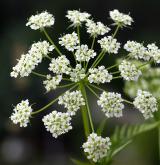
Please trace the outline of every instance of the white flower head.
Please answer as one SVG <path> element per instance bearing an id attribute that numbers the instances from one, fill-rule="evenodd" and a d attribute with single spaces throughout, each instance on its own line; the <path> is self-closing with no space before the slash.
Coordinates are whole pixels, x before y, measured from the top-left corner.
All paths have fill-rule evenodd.
<path id="1" fill-rule="evenodd" d="M 152 57 L 153 58 L 155 62 L 159 64 L 160 62 L 160 49 L 158 48 L 159 47 L 154 44 L 156 43 L 151 43 L 153 44 L 148 44 L 147 47 L 147 52 L 148 56 Z"/>
<path id="2" fill-rule="evenodd" d="M 144 45 L 135 41 L 126 41 L 128 42 L 124 45 L 124 49 L 128 51 L 130 56 L 133 58 L 138 59 L 142 59 L 146 61 L 149 61 L 151 57 L 150 54 L 147 53 L 147 49 L 143 46 Z"/>
<path id="3" fill-rule="evenodd" d="M 73 82 L 77 82 L 85 78 L 86 74 L 85 73 L 85 69 L 81 67 L 83 66 L 81 64 L 77 64 L 75 68 L 71 70 L 73 71 L 70 72 L 70 78 Z"/>
<path id="4" fill-rule="evenodd" d="M 82 96 L 81 91 L 77 90 L 76 91 L 72 91 L 72 92 L 67 91 L 64 95 L 59 97 L 59 99 L 58 104 L 63 105 L 65 105 L 63 106 L 67 109 L 67 113 L 68 113 L 72 116 L 76 114 L 76 113 L 80 108 L 81 106 L 85 105 L 85 101 L 83 97 Z"/>
<path id="5" fill-rule="evenodd" d="M 70 62 L 66 57 L 67 56 L 63 55 L 56 58 L 52 58 L 51 63 L 49 65 L 49 70 L 56 74 L 64 74 L 62 73 L 66 74 L 69 74 L 71 70 L 70 66 L 69 68 Z"/>
<path id="6" fill-rule="evenodd" d="M 57 75 L 53 77 L 51 75 L 47 75 L 46 79 L 47 78 L 44 82 L 43 80 L 43 83 L 45 86 L 46 91 L 48 92 L 52 90 L 57 88 L 57 84 L 58 86 L 59 84 L 60 83 L 62 79 L 62 75 Z"/>
<path id="7" fill-rule="evenodd" d="M 99 100 L 97 101 L 98 105 L 102 108 L 102 110 L 108 118 L 113 117 L 117 117 L 117 118 L 122 116 L 122 110 L 124 109 L 123 100 L 121 97 L 121 94 L 113 92 L 103 92 L 100 96 Z"/>
<path id="8" fill-rule="evenodd" d="M 90 75 L 89 73 L 88 79 L 90 83 L 97 83 L 97 84 L 109 82 L 112 80 L 112 75 L 109 74 L 107 68 L 106 70 L 104 66 L 100 66 L 97 68 L 90 68 L 89 71 Z"/>
<path id="9" fill-rule="evenodd" d="M 124 26 L 130 26 L 132 24 L 133 20 L 129 15 L 121 13 L 116 9 L 114 9 L 114 10 L 109 12 L 109 14 L 111 18 L 115 23 L 117 25 L 119 25 L 123 27 Z"/>
<path id="10" fill-rule="evenodd" d="M 76 48 L 79 43 L 79 41 L 77 33 L 73 32 L 72 34 L 66 34 L 63 36 L 59 38 L 59 43 L 62 47 L 63 46 L 69 51 L 73 52 Z"/>
<path id="11" fill-rule="evenodd" d="M 54 16 L 46 11 L 45 11 L 39 14 L 35 15 L 33 15 L 31 16 L 26 24 L 26 26 L 30 26 L 30 28 L 34 30 L 41 29 L 46 27 L 50 27 L 50 26 L 54 25 L 55 20 Z"/>
<path id="12" fill-rule="evenodd" d="M 96 37 L 100 35 L 103 35 L 109 32 L 110 30 L 110 28 L 102 23 L 103 22 L 96 22 L 95 24 L 95 22 L 91 20 L 87 20 L 86 25 L 87 29 L 87 33 L 89 33 L 92 37 Z"/>
<path id="13" fill-rule="evenodd" d="M 98 40 L 98 42 L 105 53 L 106 52 L 116 54 L 118 53 L 118 49 L 120 48 L 120 43 L 116 41 L 118 40 L 114 38 L 111 36 L 107 36 L 109 37 L 105 37 L 100 40 Z"/>
<path id="14" fill-rule="evenodd" d="M 10 77 L 14 77 L 16 78 L 19 74 L 22 77 L 29 76 L 29 75 L 32 71 L 33 70 L 34 70 L 37 65 L 42 62 L 43 57 L 47 56 L 49 52 L 51 52 L 54 48 L 55 47 L 51 45 L 46 41 L 39 41 L 39 42 L 32 44 L 31 48 L 30 49 L 27 54 L 22 54 L 20 60 L 19 59 L 17 65 L 13 67 L 13 70 L 10 75 L 12 76 Z"/>
<path id="15" fill-rule="evenodd" d="M 72 24 L 72 26 L 76 27 L 77 26 L 81 26 L 82 23 L 87 21 L 87 20 L 91 15 L 86 12 L 81 12 L 77 10 L 68 10 L 67 13 L 66 17 L 69 19 Z"/>
<path id="16" fill-rule="evenodd" d="M 30 105 L 29 107 L 29 101 L 27 100 L 23 100 L 18 104 L 17 104 L 13 110 L 14 112 L 12 114 L 10 118 L 14 124 L 18 124 L 19 122 L 20 126 L 21 127 L 27 127 L 27 126 L 29 122 L 29 118 L 31 117 L 32 109 Z"/>
<path id="17" fill-rule="evenodd" d="M 86 142 L 82 145 L 83 148 L 85 153 L 87 154 L 87 158 L 93 161 L 93 162 L 97 162 L 99 161 L 107 155 L 109 148 L 110 150 L 111 142 L 109 137 L 104 138 L 100 136 L 99 136 L 95 133 L 91 133 L 88 137 Z"/>
<path id="18" fill-rule="evenodd" d="M 87 45 L 80 45 L 82 46 L 77 46 L 77 49 L 75 53 L 76 59 L 78 61 L 87 61 L 87 63 L 90 59 L 95 57 L 96 56 L 96 52 L 93 51 L 95 50 L 89 49 Z"/>
<path id="19" fill-rule="evenodd" d="M 45 126 L 48 132 L 49 131 L 52 135 L 52 136 L 56 138 L 61 135 L 66 133 L 67 132 L 72 129 L 71 122 L 71 118 L 69 114 L 68 113 L 64 113 L 55 111 L 52 111 L 51 113 L 43 117 L 42 121 L 43 121 Z"/>
<path id="20" fill-rule="evenodd" d="M 153 116 L 153 112 L 159 111 L 158 110 L 157 101 L 155 97 L 152 97 L 154 96 L 150 93 L 146 91 L 138 90 L 137 95 L 137 96 L 134 101 L 133 103 L 136 108 L 142 113 L 145 119 L 152 118 Z"/>
<path id="21" fill-rule="evenodd" d="M 142 75 L 142 72 L 139 70 L 138 69 L 134 64 L 128 61 L 124 60 L 123 60 L 121 64 L 119 66 L 119 71 L 121 72 L 121 76 L 126 80 L 128 81 L 132 80 L 133 81 L 137 81 L 140 75 Z"/>

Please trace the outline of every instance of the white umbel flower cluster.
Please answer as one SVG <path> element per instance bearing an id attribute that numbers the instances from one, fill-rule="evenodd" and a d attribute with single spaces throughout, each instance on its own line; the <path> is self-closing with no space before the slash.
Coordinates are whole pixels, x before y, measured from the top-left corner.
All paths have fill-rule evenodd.
<path id="1" fill-rule="evenodd" d="M 48 132 L 49 131 L 52 135 L 52 136 L 56 138 L 61 135 L 66 133 L 67 132 L 72 129 L 71 122 L 71 118 L 69 114 L 68 113 L 64 113 L 55 111 L 52 111 L 51 113 L 43 117 L 42 121 L 43 121 L 45 126 Z"/>
<path id="2" fill-rule="evenodd" d="M 74 81 L 72 82 L 77 82 L 85 78 L 86 74 L 85 73 L 85 69 L 81 67 L 83 66 L 81 64 L 77 64 L 75 68 L 71 70 L 73 71 L 70 72 L 70 80 Z"/>
<path id="3" fill-rule="evenodd" d="M 43 80 L 44 87 L 45 85 L 46 92 L 48 92 L 52 90 L 57 88 L 57 87 L 61 81 L 62 79 L 62 75 L 57 75 L 53 77 L 49 74 L 49 76 L 48 74 L 46 78 L 47 78 L 44 82 Z"/>
<path id="4" fill-rule="evenodd" d="M 118 40 L 116 39 L 111 36 L 106 36 L 108 37 L 105 37 L 100 40 L 98 40 L 98 42 L 105 53 L 106 52 L 116 54 L 118 53 L 118 49 L 120 48 L 120 43 L 116 41 Z"/>
<path id="5" fill-rule="evenodd" d="M 73 32 L 72 34 L 66 34 L 63 36 L 59 38 L 59 43 L 62 47 L 63 46 L 69 51 L 73 52 L 76 48 L 79 43 L 79 41 L 77 33 Z"/>
<path id="6" fill-rule="evenodd" d="M 95 22 L 91 20 L 87 20 L 86 26 L 87 28 L 87 33 L 88 33 L 91 35 L 89 36 L 96 37 L 100 35 L 103 35 L 109 32 L 110 30 L 111 29 L 107 26 L 106 26 L 101 22 L 96 22 L 95 24 Z"/>
<path id="7" fill-rule="evenodd" d="M 97 103 L 102 109 L 102 110 L 108 118 L 113 117 L 117 117 L 117 118 L 122 116 L 122 111 L 124 108 L 123 99 L 121 98 L 121 94 L 113 92 L 106 92 L 104 91 L 100 96 L 99 101 L 98 99 Z"/>
<path id="8" fill-rule="evenodd" d="M 45 11 L 41 13 L 36 15 L 32 15 L 29 19 L 26 25 L 26 26 L 30 26 L 30 28 L 34 30 L 41 29 L 45 27 L 49 27 L 53 25 L 54 25 L 55 19 L 52 14 L 51 14 L 46 11 Z"/>
<path id="9" fill-rule="evenodd" d="M 124 45 L 124 49 L 128 51 L 130 56 L 130 57 L 134 58 L 138 60 L 138 59 L 142 59 L 146 61 L 149 61 L 151 57 L 151 56 L 148 52 L 147 54 L 147 49 L 143 46 L 144 45 L 135 41 L 126 41 L 128 42 Z"/>
<path id="10" fill-rule="evenodd" d="M 157 111 L 158 111 L 157 101 L 155 97 L 152 97 L 154 96 L 150 93 L 146 91 L 138 90 L 137 95 L 137 96 L 134 101 L 133 103 L 136 108 L 142 113 L 145 119 L 151 118 L 153 117 L 153 113 Z"/>
<path id="11" fill-rule="evenodd" d="M 17 104 L 15 108 L 12 110 L 14 111 L 11 116 L 12 117 L 10 117 L 12 121 L 14 124 L 18 124 L 19 122 L 20 126 L 21 127 L 27 127 L 27 126 L 29 122 L 29 118 L 31 117 L 32 109 L 30 105 L 29 107 L 29 101 L 27 100 L 23 100 L 18 104 Z"/>
<path id="12" fill-rule="evenodd" d="M 54 48 L 54 46 L 49 44 L 47 41 L 39 41 L 39 42 L 32 44 L 31 48 L 30 49 L 27 54 L 25 54 L 21 55 L 20 61 L 19 59 L 17 65 L 12 68 L 13 70 L 10 75 L 12 76 L 10 77 L 15 77 L 15 78 L 19 76 L 19 74 L 21 78 L 22 77 L 29 76 L 29 75 L 32 71 L 33 70 L 34 70 L 37 65 L 42 62 L 43 57 L 47 56 L 49 52 L 51 52 Z"/>
<path id="13" fill-rule="evenodd" d="M 153 57 L 154 61 L 159 64 L 160 62 L 160 49 L 158 48 L 159 47 L 154 44 L 156 43 L 151 43 L 153 44 L 148 44 L 147 46 L 148 52 L 147 50 L 148 56 Z"/>
<path id="14" fill-rule="evenodd" d="M 93 51 L 95 50 L 89 49 L 87 45 L 80 45 L 82 46 L 77 46 L 77 49 L 75 53 L 76 59 L 78 61 L 87 61 L 87 63 L 90 59 L 95 57 L 96 56 L 96 52 Z"/>
<path id="15" fill-rule="evenodd" d="M 86 141 L 82 146 L 84 150 L 84 151 L 87 155 L 87 158 L 91 160 L 96 163 L 97 162 L 99 161 L 107 155 L 109 148 L 110 150 L 111 142 L 109 137 L 104 138 L 100 136 L 99 136 L 95 133 L 93 133 L 89 135 L 87 139 L 87 143 Z"/>
<path id="16" fill-rule="evenodd" d="M 133 81 L 137 81 L 140 75 L 142 75 L 142 72 L 139 70 L 138 69 L 134 64 L 128 61 L 124 60 L 123 60 L 121 64 L 119 66 L 119 71 L 121 72 L 121 76 L 126 80 L 128 81 L 132 80 Z"/>
<path id="17" fill-rule="evenodd" d="M 91 68 L 89 69 L 89 73 L 90 73 L 88 77 L 88 81 L 91 83 L 97 83 L 97 84 L 109 82 L 112 80 L 112 75 L 109 74 L 107 68 L 106 70 L 104 66 L 100 66 L 97 68 Z"/>
<path id="18" fill-rule="evenodd" d="M 77 90 L 76 91 L 72 91 L 72 92 L 67 91 L 64 95 L 59 97 L 59 99 L 58 104 L 63 105 L 65 105 L 63 106 L 67 109 L 67 113 L 72 116 L 76 114 L 76 113 L 80 108 L 81 106 L 85 105 L 85 101 L 83 97 L 82 98 L 82 94 L 81 91 Z"/>
<path id="19" fill-rule="evenodd" d="M 132 24 L 133 20 L 129 15 L 121 13 L 116 9 L 114 9 L 114 10 L 109 12 L 109 14 L 111 18 L 115 23 L 115 24 L 123 27 L 124 26 L 130 26 Z"/>
<path id="20" fill-rule="evenodd" d="M 61 55 L 63 56 L 60 56 L 56 58 L 52 58 L 51 63 L 49 65 L 49 70 L 56 74 L 64 74 L 62 73 L 69 74 L 71 70 L 72 69 L 68 66 L 70 65 L 70 61 L 67 59 L 65 55 Z"/>
<path id="21" fill-rule="evenodd" d="M 66 16 L 70 21 L 72 24 L 72 26 L 76 27 L 77 26 L 81 26 L 82 23 L 87 21 L 88 19 L 91 15 L 86 12 L 81 12 L 77 10 L 69 10 L 68 12 L 67 10 L 67 15 Z"/>

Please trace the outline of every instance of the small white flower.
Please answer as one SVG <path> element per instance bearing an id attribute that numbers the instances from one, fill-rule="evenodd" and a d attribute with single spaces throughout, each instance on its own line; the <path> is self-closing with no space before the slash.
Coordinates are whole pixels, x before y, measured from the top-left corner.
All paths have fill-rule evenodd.
<path id="1" fill-rule="evenodd" d="M 30 26 L 30 28 L 34 30 L 41 29 L 45 27 L 49 27 L 53 25 L 54 25 L 55 19 L 52 14 L 49 13 L 45 11 L 41 13 L 36 15 L 32 15 L 29 19 L 26 25 L 26 26 Z"/>
<path id="2" fill-rule="evenodd" d="M 118 52 L 119 47 L 120 49 L 120 43 L 116 41 L 118 40 L 114 38 L 111 36 L 107 36 L 109 37 L 105 37 L 100 40 L 98 40 L 98 42 L 103 50 L 105 52 L 117 54 Z"/>
<path id="3" fill-rule="evenodd" d="M 82 46 L 77 46 L 77 49 L 75 53 L 76 59 L 78 61 L 87 61 L 87 63 L 90 59 L 95 57 L 96 55 L 97 54 L 93 51 L 95 50 L 89 49 L 87 45 L 80 45 Z"/>
<path id="4" fill-rule="evenodd" d="M 60 56 L 56 58 L 52 58 L 51 63 L 49 65 L 49 70 L 53 72 L 53 73 L 60 74 L 64 74 L 62 73 L 69 74 L 71 69 L 70 66 L 69 68 L 70 62 L 66 57 L 67 56 L 63 55 L 61 56 Z"/>
<path id="5" fill-rule="evenodd" d="M 58 86 L 59 84 L 60 83 L 62 79 L 62 75 L 57 75 L 53 77 L 51 75 L 47 75 L 46 79 L 47 78 L 44 82 L 43 80 L 43 83 L 45 86 L 46 91 L 48 92 L 52 90 L 57 88 L 57 84 Z"/>
<path id="6" fill-rule="evenodd" d="M 108 118 L 113 117 L 117 117 L 117 118 L 122 116 L 122 110 L 124 109 L 123 100 L 121 97 L 121 94 L 113 92 L 103 92 L 100 97 L 98 101 L 97 100 L 98 105 L 102 108 L 102 110 Z"/>
<path id="7" fill-rule="evenodd" d="M 110 82 L 112 79 L 112 75 L 109 74 L 107 68 L 106 70 L 104 66 L 100 66 L 97 68 L 90 68 L 89 71 L 90 75 L 88 77 L 89 82 L 92 83 L 98 83 L 96 84 Z"/>
<path id="8" fill-rule="evenodd" d="M 93 37 L 97 37 L 99 35 L 103 35 L 109 32 L 110 30 L 110 28 L 109 27 L 104 25 L 104 24 L 100 22 L 96 22 L 95 24 L 95 22 L 91 20 L 87 20 L 86 26 L 87 28 L 87 33 L 88 33 Z"/>
<path id="9" fill-rule="evenodd" d="M 10 75 L 12 76 L 10 77 L 14 77 L 16 78 L 19 74 L 22 77 L 29 76 L 29 75 L 32 71 L 33 70 L 34 70 L 37 65 L 42 62 L 43 57 L 47 56 L 49 52 L 51 52 L 54 48 L 55 47 L 51 45 L 46 41 L 41 41 L 43 42 L 39 42 L 32 44 L 32 45 L 30 49 L 27 54 L 22 54 L 20 60 L 19 59 L 17 65 L 13 67 L 13 70 Z"/>
<path id="10" fill-rule="evenodd" d="M 59 97 L 59 99 L 58 104 L 63 105 L 64 105 L 65 108 L 67 108 L 67 114 L 68 112 L 71 116 L 76 114 L 76 113 L 80 108 L 81 106 L 85 105 L 85 101 L 83 97 L 82 96 L 81 91 L 75 90 L 77 91 L 73 91 L 71 92 L 67 91 L 64 95 Z"/>
<path id="11" fill-rule="evenodd" d="M 32 109 L 30 105 L 29 107 L 29 101 L 27 100 L 23 100 L 18 104 L 17 104 L 15 108 L 12 110 L 14 111 L 11 116 L 12 117 L 10 117 L 12 121 L 14 124 L 18 124 L 19 122 L 20 126 L 21 127 L 27 127 L 27 126 L 29 122 L 29 118 L 31 117 Z"/>
<path id="12" fill-rule="evenodd" d="M 123 60 L 121 64 L 119 66 L 119 71 L 121 72 L 121 76 L 126 80 L 128 81 L 132 80 L 133 81 L 137 81 L 140 75 L 142 75 L 142 72 L 139 70 L 138 69 L 135 65 L 128 61 L 124 60 Z"/>
<path id="13" fill-rule="evenodd" d="M 63 36 L 59 38 L 59 43 L 62 47 L 63 46 L 69 51 L 73 52 L 76 48 L 79 43 L 79 41 L 77 33 L 73 32 L 72 34 L 66 34 Z"/>
<path id="14" fill-rule="evenodd" d="M 153 116 L 153 112 L 159 111 L 158 110 L 157 101 L 155 97 L 152 97 L 154 96 L 150 93 L 146 91 L 138 90 L 137 95 L 137 96 L 134 101 L 133 103 L 136 108 L 142 113 L 145 119 L 152 118 Z"/>
<path id="15" fill-rule="evenodd" d="M 147 53 L 147 49 L 143 46 L 144 45 L 135 41 L 126 41 L 128 42 L 124 45 L 124 49 L 128 51 L 129 53 L 130 51 L 129 55 L 133 58 L 138 59 L 142 59 L 146 61 L 149 61 L 151 57 L 151 55 Z"/>
<path id="16" fill-rule="evenodd" d="M 125 26 L 130 26 L 132 24 L 133 20 L 129 15 L 121 13 L 116 9 L 114 9 L 114 10 L 109 12 L 109 14 L 111 18 L 115 23 L 116 25 Z"/>
<path id="17" fill-rule="evenodd" d="M 43 121 L 45 126 L 48 132 L 49 131 L 52 135 L 53 137 L 57 138 L 59 135 L 64 134 L 70 130 L 72 129 L 71 123 L 69 122 L 71 122 L 71 118 L 69 114 L 68 113 L 64 113 L 55 111 L 52 111 L 51 113 L 43 117 L 42 121 Z"/>
<path id="18" fill-rule="evenodd" d="M 72 24 L 72 26 L 76 27 L 77 26 L 81 26 L 82 23 L 87 21 L 87 20 L 90 16 L 91 15 L 85 12 L 81 12 L 77 10 L 69 10 L 68 12 L 67 10 L 67 15 L 66 16 L 70 21 Z"/>
<path id="19" fill-rule="evenodd" d="M 82 68 L 81 64 L 77 64 L 75 68 L 71 70 L 73 71 L 70 72 L 70 79 L 75 82 L 77 82 L 85 78 L 86 74 L 85 76 L 85 70 L 86 69 Z"/>
<path id="20" fill-rule="evenodd" d="M 152 44 L 148 44 L 147 47 L 148 48 L 147 51 L 148 56 L 152 57 L 153 58 L 155 62 L 159 64 L 160 62 L 160 50 L 153 42 Z"/>
<path id="21" fill-rule="evenodd" d="M 93 161 L 93 162 L 97 162 L 99 161 L 106 156 L 107 156 L 108 150 L 110 149 L 111 143 L 110 138 L 108 137 L 104 138 L 100 136 L 99 136 L 95 133 L 91 133 L 88 137 L 86 142 L 82 145 L 83 148 L 85 153 L 87 154 L 87 158 Z"/>

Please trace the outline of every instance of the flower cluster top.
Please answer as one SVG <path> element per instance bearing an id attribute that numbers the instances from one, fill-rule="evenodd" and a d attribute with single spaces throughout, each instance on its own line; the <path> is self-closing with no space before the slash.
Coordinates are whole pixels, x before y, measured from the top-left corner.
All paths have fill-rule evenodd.
<path id="1" fill-rule="evenodd" d="M 43 32 L 48 41 L 40 41 L 33 43 L 30 49 L 24 55 L 23 53 L 15 66 L 14 66 L 10 75 L 15 78 L 20 77 L 25 77 L 31 74 L 38 76 L 42 78 L 44 87 L 47 92 L 61 88 L 67 88 L 67 90 L 49 103 L 37 111 L 33 111 L 28 100 L 23 100 L 15 107 L 11 116 L 11 120 L 16 124 L 20 124 L 21 127 L 26 127 L 29 122 L 31 116 L 41 112 L 57 101 L 59 105 L 63 106 L 65 112 L 59 112 L 55 110 L 44 116 L 42 120 L 47 130 L 56 138 L 72 129 L 71 122 L 72 118 L 76 114 L 78 110 L 82 108 L 82 112 L 88 109 L 88 117 L 89 117 L 92 130 L 88 136 L 87 141 L 83 145 L 84 152 L 87 154 L 87 158 L 95 162 L 100 161 L 107 153 L 110 147 L 111 143 L 109 138 L 103 138 L 95 133 L 88 102 L 86 88 L 98 98 L 97 103 L 107 118 L 114 117 L 118 118 L 123 116 L 124 104 L 125 103 L 131 104 L 141 112 L 145 119 L 153 117 L 153 113 L 158 110 L 157 105 L 157 101 L 152 94 L 147 91 L 137 90 L 137 95 L 132 102 L 122 98 L 121 94 L 114 91 L 104 90 L 100 85 L 105 83 L 109 83 L 119 78 L 128 81 L 136 82 L 142 74 L 141 70 L 144 66 L 153 62 L 158 64 L 160 61 L 160 49 L 153 43 L 146 45 L 140 42 L 129 40 L 123 45 L 116 37 L 117 32 L 122 28 L 132 25 L 133 21 L 132 17 L 128 14 L 121 13 L 117 10 L 110 11 L 109 14 L 115 28 L 113 31 L 109 25 L 107 25 L 99 21 L 95 22 L 90 13 L 74 10 L 68 10 L 66 17 L 70 23 L 70 28 L 75 29 L 70 33 L 65 33 L 58 38 L 57 44 L 53 41 L 47 32 L 46 28 L 53 26 L 55 22 L 54 16 L 46 11 L 30 17 L 26 25 L 27 26 L 34 30 L 39 30 Z M 101 65 L 101 61 L 106 57 L 114 55 L 118 56 L 120 48 L 125 49 L 126 55 L 120 63 L 106 67 L 105 65 Z M 38 65 L 46 59 L 51 61 L 47 67 L 49 74 L 42 74 L 34 70 L 38 70 Z M 80 32 L 82 26 L 84 26 L 89 37 L 89 44 L 81 38 Z M 143 63 L 139 65 L 132 63 L 133 59 L 138 61 L 142 61 Z M 98 52 L 94 50 L 95 45 L 100 48 Z M 63 53 L 64 48 L 65 50 L 69 53 Z M 101 92 L 100 95 L 96 92 Z M 74 60 L 70 60 L 72 57 Z"/>

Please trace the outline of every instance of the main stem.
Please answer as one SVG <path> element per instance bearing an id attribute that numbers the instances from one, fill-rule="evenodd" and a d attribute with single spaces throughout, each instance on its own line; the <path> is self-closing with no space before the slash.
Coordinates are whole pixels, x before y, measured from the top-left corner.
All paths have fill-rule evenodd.
<path id="1" fill-rule="evenodd" d="M 90 112 L 87 98 L 86 93 L 86 92 L 83 82 L 80 82 L 79 85 L 79 89 L 80 89 L 85 100 L 86 105 L 85 103 L 84 107 L 83 105 L 81 110 L 83 122 L 85 134 L 87 138 L 90 133 L 90 127 L 93 133 L 94 131 L 94 129 L 92 120 Z"/>

